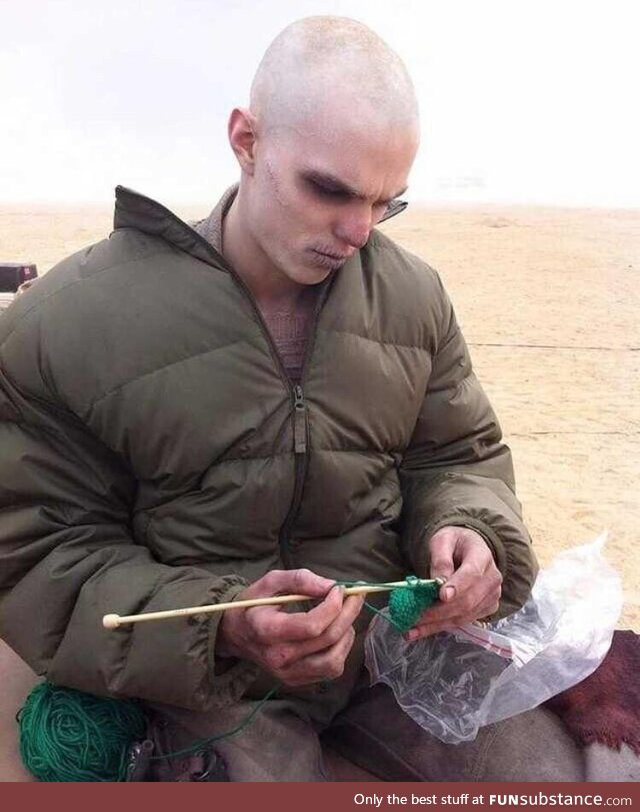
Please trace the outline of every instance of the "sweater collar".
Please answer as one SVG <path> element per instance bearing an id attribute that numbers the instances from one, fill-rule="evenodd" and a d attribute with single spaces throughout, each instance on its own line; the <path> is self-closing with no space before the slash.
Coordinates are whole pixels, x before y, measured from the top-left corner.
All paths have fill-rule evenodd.
<path id="1" fill-rule="evenodd" d="M 223 221 L 235 198 L 240 184 L 234 184 L 225 192 L 208 217 L 192 224 L 194 229 L 212 245 L 217 251 L 222 252 Z"/>

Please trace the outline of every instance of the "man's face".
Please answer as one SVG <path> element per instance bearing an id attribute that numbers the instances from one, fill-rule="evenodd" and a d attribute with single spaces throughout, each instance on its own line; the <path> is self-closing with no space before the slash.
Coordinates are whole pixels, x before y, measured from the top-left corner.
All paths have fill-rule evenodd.
<path id="1" fill-rule="evenodd" d="M 344 127 L 319 126 L 302 130 L 278 128 L 267 133 L 257 141 L 254 172 L 250 182 L 247 213 L 250 232 L 273 269 L 299 284 L 317 284 L 344 264 L 349 257 L 366 243 L 371 230 L 383 216 L 390 201 L 406 190 L 408 174 L 416 152 L 418 139 L 416 132 L 394 132 L 392 127 L 367 127 L 350 124 Z"/>

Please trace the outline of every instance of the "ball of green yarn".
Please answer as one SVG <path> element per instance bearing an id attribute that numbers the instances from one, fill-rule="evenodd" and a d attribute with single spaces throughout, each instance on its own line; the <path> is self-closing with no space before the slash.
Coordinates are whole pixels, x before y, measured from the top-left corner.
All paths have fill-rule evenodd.
<path id="1" fill-rule="evenodd" d="M 395 589 L 391 592 L 389 602 L 389 612 L 394 624 L 400 631 L 405 632 L 412 628 L 426 609 L 435 602 L 438 596 L 439 588 L 438 582 L 413 586 L 409 588 L 405 587 Z"/>
<path id="2" fill-rule="evenodd" d="M 120 700 L 98 697 L 75 690 L 59 687 L 46 682 L 38 685 L 32 690 L 18 715 L 20 734 L 20 751 L 24 765 L 38 780 L 46 782 L 111 782 L 122 781 L 126 778 L 128 749 L 131 742 L 144 737 L 146 728 L 145 716 L 139 704 L 132 700 Z"/>

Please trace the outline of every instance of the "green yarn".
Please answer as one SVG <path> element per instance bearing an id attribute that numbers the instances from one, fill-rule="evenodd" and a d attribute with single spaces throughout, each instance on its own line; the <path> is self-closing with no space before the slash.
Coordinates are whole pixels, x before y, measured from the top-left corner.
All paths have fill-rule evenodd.
<path id="1" fill-rule="evenodd" d="M 32 690 L 18 716 L 20 732 L 20 751 L 24 765 L 39 780 L 45 782 L 103 782 L 124 781 L 126 776 L 128 749 L 132 741 L 145 737 L 146 717 L 136 701 L 102 698 L 71 689 L 63 688 L 44 682 Z"/>
<path id="2" fill-rule="evenodd" d="M 433 582 L 421 585 L 415 577 L 415 583 L 411 580 L 415 576 L 408 576 L 407 581 L 407 587 L 396 588 L 391 592 L 389 602 L 389 615 L 392 622 L 399 631 L 406 632 L 414 626 L 424 611 L 437 600 L 440 584 Z"/>
<path id="3" fill-rule="evenodd" d="M 102 698 L 71 689 L 62 688 L 45 682 L 34 687 L 17 717 L 20 730 L 20 752 L 25 767 L 39 780 L 45 782 L 122 782 L 127 780 L 129 749 L 133 742 L 144 738 L 146 731 L 146 718 L 137 701 Z M 178 751 L 151 756 L 150 761 L 178 757 L 202 751 L 215 742 L 238 734 L 250 724 L 258 711 L 277 692 L 277 686 L 270 690 L 243 721 L 229 731 L 198 740 L 191 745 Z"/>
<path id="4" fill-rule="evenodd" d="M 388 605 L 388 614 L 384 614 L 374 606 L 365 601 L 365 606 L 375 614 L 379 615 L 392 624 L 399 632 L 404 633 L 412 628 L 426 609 L 438 600 L 439 590 L 443 582 L 441 579 L 427 580 L 421 580 L 414 575 L 410 575 L 405 578 L 406 583 L 393 589 L 390 593 Z M 383 586 L 386 584 L 361 581 L 336 581 L 336 585 L 347 586 Z"/>
<path id="5" fill-rule="evenodd" d="M 150 757 L 150 761 L 153 761 L 165 758 L 174 758 L 203 751 L 212 744 L 218 741 L 229 738 L 243 731 L 252 721 L 254 717 L 264 704 L 276 694 L 278 690 L 278 686 L 274 686 L 262 699 L 257 702 L 252 710 L 247 717 L 234 728 L 222 734 L 215 734 L 206 738 L 198 740 L 191 745 L 183 749 Z"/>
<path id="6" fill-rule="evenodd" d="M 126 780 L 129 748 L 132 742 L 144 738 L 146 730 L 146 717 L 137 701 L 103 698 L 43 682 L 32 690 L 18 716 L 20 732 L 20 751 L 24 765 L 38 780 L 46 782 L 117 782 Z M 426 609 L 437 600 L 440 583 L 422 581 L 414 576 L 408 576 L 404 585 L 391 590 L 389 601 L 389 613 L 382 616 L 401 632 L 411 629 Z M 257 712 L 277 689 L 272 689 L 237 727 L 225 733 L 200 740 L 178 752 L 152 756 L 150 760 L 179 756 L 199 751 L 214 742 L 239 733 L 250 723 Z M 353 586 L 357 585 L 384 586 L 360 581 L 339 581 L 336 585 Z M 377 614 L 381 614 L 377 608 L 367 603 L 368 607 Z"/>

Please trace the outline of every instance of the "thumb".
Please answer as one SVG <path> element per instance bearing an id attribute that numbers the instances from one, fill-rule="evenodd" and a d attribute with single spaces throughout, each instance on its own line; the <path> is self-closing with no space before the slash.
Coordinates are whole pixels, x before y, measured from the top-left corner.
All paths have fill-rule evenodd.
<path id="1" fill-rule="evenodd" d="M 455 570 L 454 557 L 454 551 L 457 541 L 457 535 L 456 528 L 446 527 L 437 531 L 431 538 L 428 543 L 430 555 L 430 578 L 441 578 L 446 581 L 452 576 Z M 452 599 L 455 595 L 455 587 L 444 585 L 440 591 L 440 599 L 445 602 Z"/>

